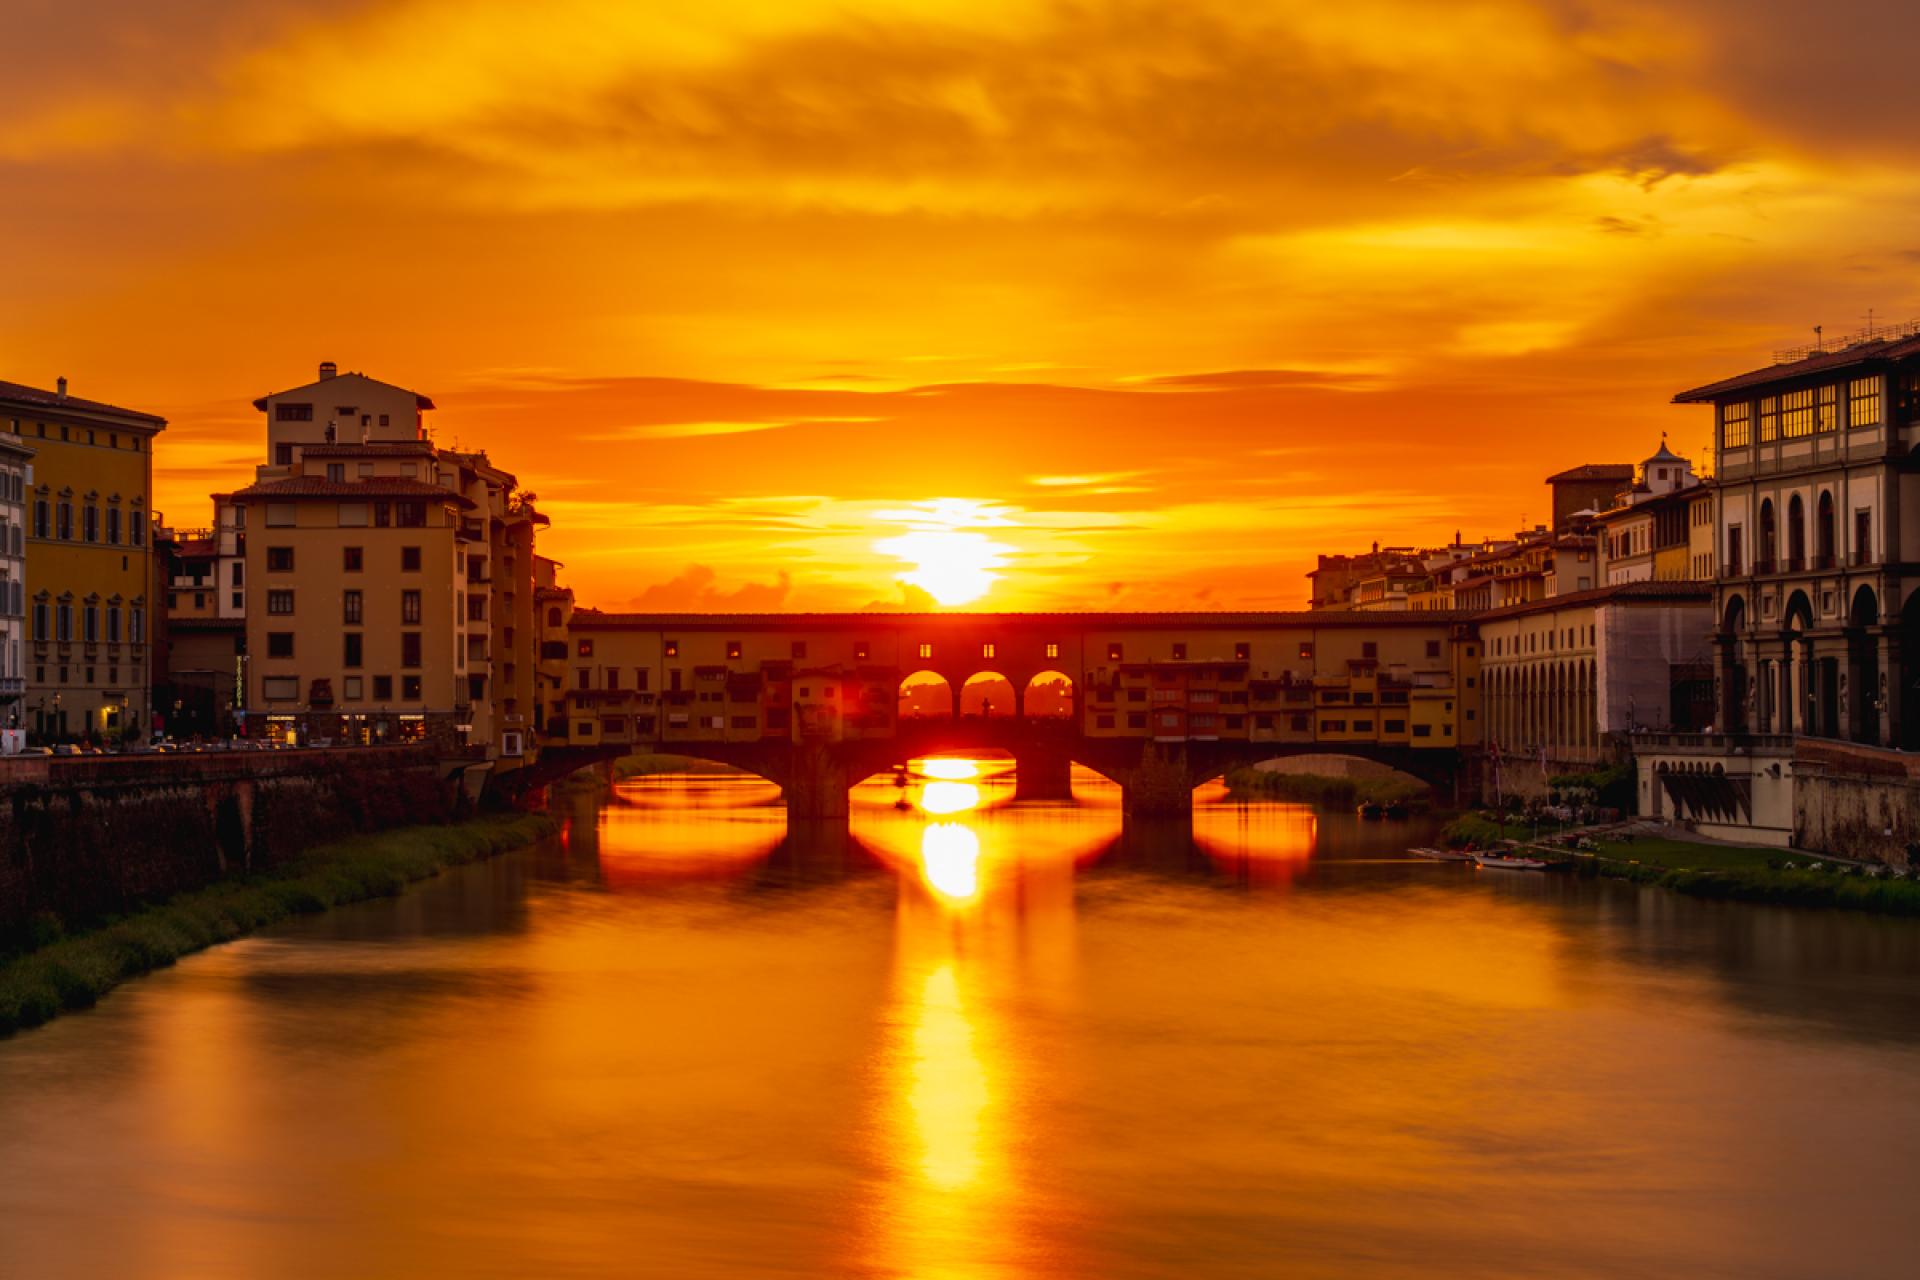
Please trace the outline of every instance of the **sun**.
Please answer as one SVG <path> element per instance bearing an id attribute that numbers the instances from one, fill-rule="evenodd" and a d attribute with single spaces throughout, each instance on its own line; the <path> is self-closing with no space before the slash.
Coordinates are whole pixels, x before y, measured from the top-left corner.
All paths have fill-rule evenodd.
<path id="1" fill-rule="evenodd" d="M 1004 527 L 1012 523 L 1000 512 L 988 504 L 966 499 L 940 499 L 921 503 L 908 510 L 876 513 L 879 520 L 908 526 L 906 532 L 874 542 L 875 551 L 912 566 L 895 578 L 923 590 L 942 606 L 966 604 L 978 600 L 992 588 L 1014 548 L 980 531 L 988 527 Z"/>

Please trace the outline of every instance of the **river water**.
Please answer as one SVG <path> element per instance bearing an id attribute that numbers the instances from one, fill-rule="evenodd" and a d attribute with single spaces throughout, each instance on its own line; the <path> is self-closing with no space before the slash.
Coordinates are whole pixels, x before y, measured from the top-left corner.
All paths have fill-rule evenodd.
<path id="1" fill-rule="evenodd" d="M 746 778 L 654 778 L 564 802 L 565 833 L 542 846 L 444 876 L 403 896 L 296 921 L 121 988 L 97 1008 L 0 1043 L 0 1275 L 14 1277 L 900 1277 L 1911 1276 L 1920 1262 L 1920 923 L 1707 903 L 1623 885 L 1406 860 L 1430 829 L 1205 796 L 1191 831 L 1125 829 L 1111 788 L 1077 774 L 1077 804 L 1015 805 L 1000 765 L 857 790 L 850 838 L 788 828 L 771 788 Z"/>

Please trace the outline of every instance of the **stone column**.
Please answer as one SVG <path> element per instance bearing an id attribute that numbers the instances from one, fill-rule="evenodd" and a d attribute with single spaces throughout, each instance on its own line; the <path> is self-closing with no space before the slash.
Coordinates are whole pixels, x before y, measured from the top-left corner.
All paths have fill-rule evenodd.
<path id="1" fill-rule="evenodd" d="M 1896 748 L 1901 744 L 1902 684 L 1904 676 L 1899 627 L 1887 626 L 1874 629 L 1879 671 L 1877 683 L 1871 694 L 1879 702 L 1878 740 L 1881 746 Z"/>
<path id="2" fill-rule="evenodd" d="M 794 746 L 784 789 L 784 797 L 790 819 L 846 818 L 849 813 L 850 770 L 844 757 L 831 746 L 822 744 L 804 744 Z"/>
<path id="3" fill-rule="evenodd" d="M 1015 800 L 1071 801 L 1073 797 L 1071 782 L 1071 759 L 1063 752 L 1042 747 L 1034 747 L 1015 750 Z"/>

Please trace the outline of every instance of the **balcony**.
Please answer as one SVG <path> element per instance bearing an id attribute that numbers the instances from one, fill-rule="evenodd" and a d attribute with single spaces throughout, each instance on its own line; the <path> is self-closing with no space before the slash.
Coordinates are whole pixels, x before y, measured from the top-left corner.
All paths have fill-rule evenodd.
<path id="1" fill-rule="evenodd" d="M 1852 565 L 1856 567 L 1868 566 L 1874 563 L 1870 549 L 1857 548 L 1852 552 L 1851 561 Z"/>
<path id="2" fill-rule="evenodd" d="M 1764 576 L 1773 574 L 1776 570 L 1775 562 L 1769 558 L 1754 561 L 1752 572 L 1754 576 Z"/>
<path id="3" fill-rule="evenodd" d="M 1830 553 L 1816 555 L 1813 559 L 1813 567 L 1815 571 L 1824 571 L 1831 570 L 1836 567 L 1836 557 Z"/>
<path id="4" fill-rule="evenodd" d="M 1784 571 L 1788 573 L 1804 573 L 1805 565 L 1804 557 L 1794 556 L 1786 559 Z"/>

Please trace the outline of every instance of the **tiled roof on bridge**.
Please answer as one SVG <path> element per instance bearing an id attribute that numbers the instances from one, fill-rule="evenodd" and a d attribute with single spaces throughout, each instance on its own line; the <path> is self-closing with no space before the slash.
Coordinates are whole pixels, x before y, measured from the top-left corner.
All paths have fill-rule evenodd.
<path id="1" fill-rule="evenodd" d="M 635 630 L 673 629 L 692 630 L 835 628 L 914 626 L 1058 625 L 1087 628 L 1160 628 L 1176 626 L 1200 629 L 1269 628 L 1331 629 L 1336 628 L 1427 627 L 1472 621 L 1478 614 L 1464 611 L 1408 611 L 1304 610 L 1261 612 L 970 612 L 720 613 L 616 613 L 576 607 L 570 621 L 575 629 Z"/>

